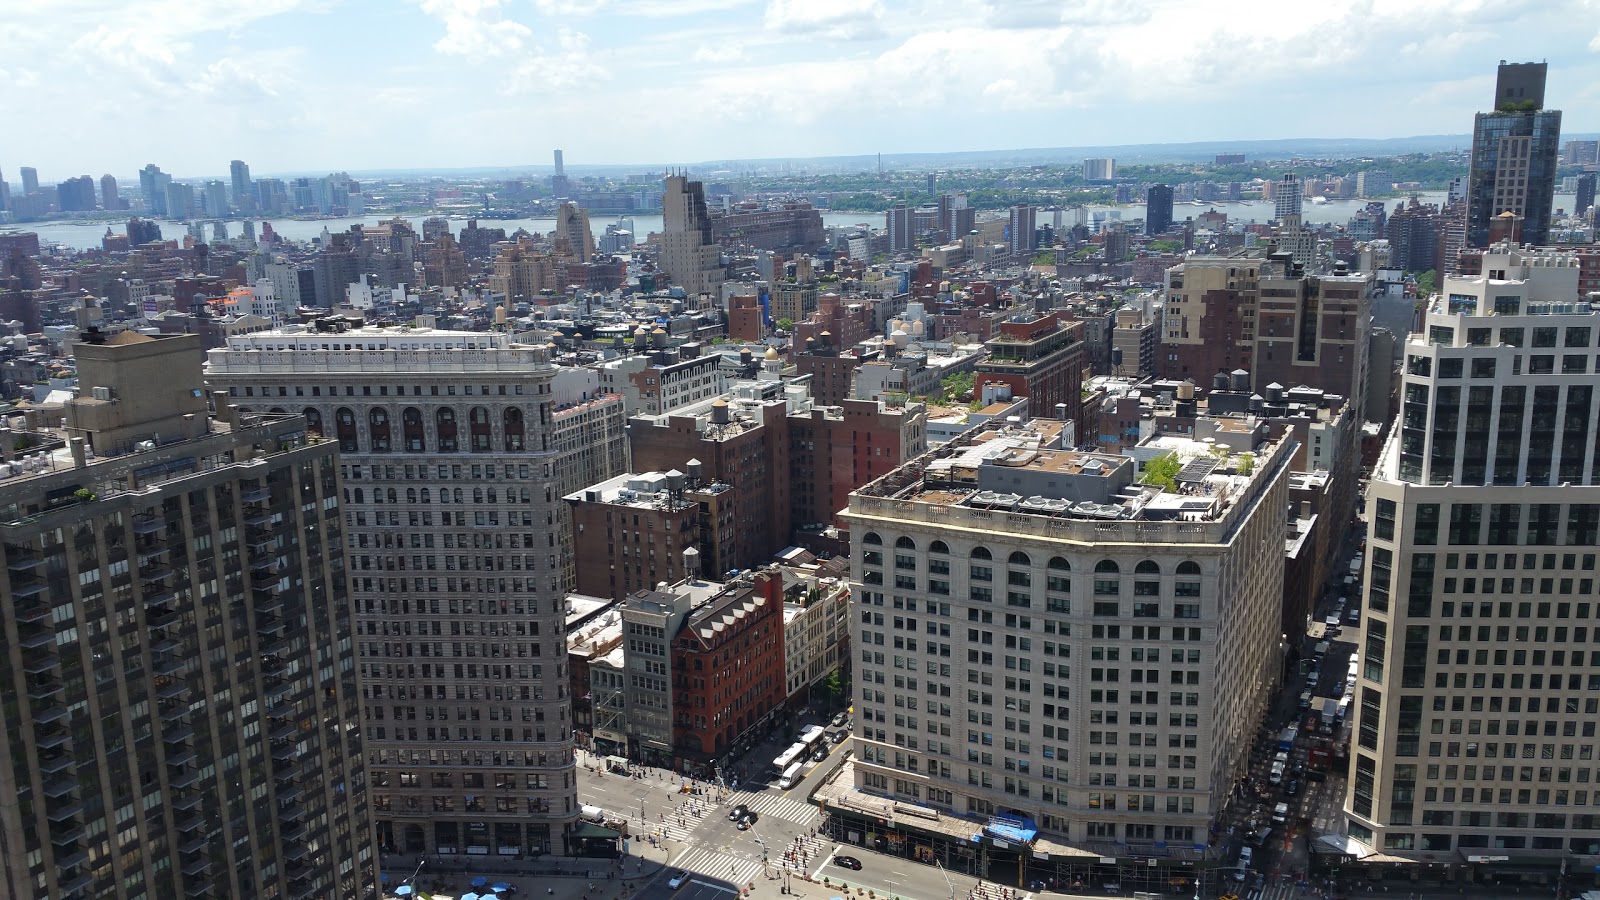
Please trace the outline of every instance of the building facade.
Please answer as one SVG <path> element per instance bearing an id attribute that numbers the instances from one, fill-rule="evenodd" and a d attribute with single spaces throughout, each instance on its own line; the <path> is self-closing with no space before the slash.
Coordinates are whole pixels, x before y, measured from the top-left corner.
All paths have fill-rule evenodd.
<path id="1" fill-rule="evenodd" d="M 408 855 L 567 853 L 565 836 L 578 817 L 562 612 L 565 572 L 556 535 L 559 455 L 553 446 L 552 370 L 544 348 L 515 343 L 508 334 L 374 326 L 351 330 L 330 319 L 312 325 L 235 337 L 209 355 L 207 382 L 250 411 L 302 413 L 310 430 L 338 444 L 348 495 L 346 514 L 368 751 L 380 843 Z"/>
<path id="2" fill-rule="evenodd" d="M 1560 867 L 1587 884 L 1600 857 L 1600 817 L 1586 811 L 1600 800 L 1600 772 L 1593 767 L 1600 672 L 1593 654 L 1596 547 L 1600 542 L 1600 449 L 1595 443 L 1600 314 L 1571 300 L 1578 264 L 1571 254 L 1524 253 L 1502 244 L 1485 255 L 1485 277 L 1447 278 L 1404 347 L 1402 412 L 1369 484 L 1368 507 L 1371 513 L 1352 776 L 1345 802 L 1349 836 L 1372 851 L 1415 865 L 1445 859 L 1450 878 L 1552 874 Z"/>
<path id="3" fill-rule="evenodd" d="M 1292 439 L 1259 445 L 1254 468 L 1206 461 L 1199 441 L 1180 442 L 1187 461 L 1181 494 L 1135 484 L 1131 458 L 1067 451 L 1033 422 L 971 433 L 852 494 L 850 509 L 856 717 L 853 794 L 924 809 L 886 824 L 850 811 L 878 806 L 829 802 L 844 823 L 918 858 L 1014 885 L 1036 871 L 1072 877 L 1068 861 L 1134 857 L 1163 886 L 1207 863 L 1208 830 L 1247 765 L 1248 749 L 1278 675 L 1282 531 Z M 997 821 L 997 816 L 1030 833 L 1007 839 L 985 828 L 976 841 L 970 819 Z"/>
<path id="4" fill-rule="evenodd" d="M 1497 74 L 1495 109 L 1475 116 L 1467 185 L 1467 246 L 1477 248 L 1489 246 L 1492 220 L 1507 211 L 1521 218 L 1522 242 L 1537 245 L 1547 244 L 1552 218 L 1562 112 L 1543 108 L 1547 63 L 1508 64 L 1502 61 Z"/>
<path id="5" fill-rule="evenodd" d="M 127 333 L 128 339 L 79 344 L 80 358 L 96 360 L 83 397 L 68 403 L 69 430 L 33 434 L 56 464 L 15 471 L 0 487 L 0 534 L 7 566 L 0 585 L 8 649 L 4 655 L 6 763 L 0 766 L 0 786 L 12 800 L 0 808 L 5 864 L 0 874 L 7 896 L 69 898 L 377 897 L 378 880 L 343 545 L 341 482 L 333 443 L 309 437 L 299 416 L 241 415 L 222 399 L 216 421 L 178 401 L 200 396 L 200 342 L 191 336 L 156 339 Z"/>

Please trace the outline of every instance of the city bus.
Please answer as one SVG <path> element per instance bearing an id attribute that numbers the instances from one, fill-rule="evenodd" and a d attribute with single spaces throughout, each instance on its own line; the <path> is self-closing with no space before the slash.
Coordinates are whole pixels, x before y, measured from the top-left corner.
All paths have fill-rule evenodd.
<path id="1" fill-rule="evenodd" d="M 802 743 L 798 742 L 792 745 L 774 760 L 773 767 L 776 774 L 781 775 L 791 766 L 804 759 L 808 751 L 807 747 Z"/>
<path id="2" fill-rule="evenodd" d="M 798 743 L 804 746 L 808 752 L 813 750 L 825 740 L 825 729 L 819 725 L 811 725 L 802 730 L 798 739 Z"/>

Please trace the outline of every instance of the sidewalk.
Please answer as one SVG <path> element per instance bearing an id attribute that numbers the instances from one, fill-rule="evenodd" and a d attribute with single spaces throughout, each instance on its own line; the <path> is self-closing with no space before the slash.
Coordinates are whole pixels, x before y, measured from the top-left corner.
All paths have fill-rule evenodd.
<path id="1" fill-rule="evenodd" d="M 456 897 L 474 890 L 470 885 L 475 877 L 485 877 L 491 884 L 503 881 L 514 886 L 519 898 L 569 900 L 621 900 L 663 870 L 666 861 L 649 857 L 642 858 L 631 854 L 619 860 L 549 856 L 530 859 L 483 857 L 443 857 L 426 860 L 419 871 L 417 857 L 389 853 L 382 858 L 382 871 L 391 877 L 384 890 L 384 897 L 393 896 L 393 889 L 417 872 L 414 884 L 420 892 Z"/>

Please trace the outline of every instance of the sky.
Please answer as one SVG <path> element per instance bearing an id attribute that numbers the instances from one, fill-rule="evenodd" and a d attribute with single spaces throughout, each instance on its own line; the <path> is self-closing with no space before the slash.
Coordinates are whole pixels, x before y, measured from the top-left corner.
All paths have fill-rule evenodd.
<path id="1" fill-rule="evenodd" d="M 1564 132 L 1600 131 L 1600 0 L 903 0 L 0 0 L 0 171 L 15 185 L 18 166 L 34 165 L 46 184 L 80 174 L 130 176 L 150 161 L 180 177 L 224 176 L 233 157 L 249 161 L 254 174 L 549 164 L 552 149 L 562 147 L 568 164 L 684 165 L 707 160 L 1315 137 L 1393 137 L 1470 132 L 1473 113 L 1490 105 L 1497 61 L 1549 61 L 1548 107 L 1564 110 Z"/>

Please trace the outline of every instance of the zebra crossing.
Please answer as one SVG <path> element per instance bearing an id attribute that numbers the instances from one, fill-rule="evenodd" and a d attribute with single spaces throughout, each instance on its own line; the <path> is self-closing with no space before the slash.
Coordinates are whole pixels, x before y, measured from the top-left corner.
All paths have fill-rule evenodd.
<path id="1" fill-rule="evenodd" d="M 798 825 L 809 825 L 820 817 L 820 811 L 818 807 L 803 800 L 787 797 L 773 791 L 766 791 L 759 794 L 754 794 L 748 799 L 740 798 L 738 802 L 742 802 L 761 816 L 773 816 Z"/>
<path id="2" fill-rule="evenodd" d="M 673 865 L 693 873 L 739 885 L 754 881 L 764 868 L 760 861 L 704 847 L 688 849 L 674 861 Z"/>
<path id="3" fill-rule="evenodd" d="M 666 820 L 650 823 L 647 833 L 674 843 L 691 843 L 693 833 L 703 820 L 686 816 L 681 825 L 675 816 L 669 816 Z"/>

